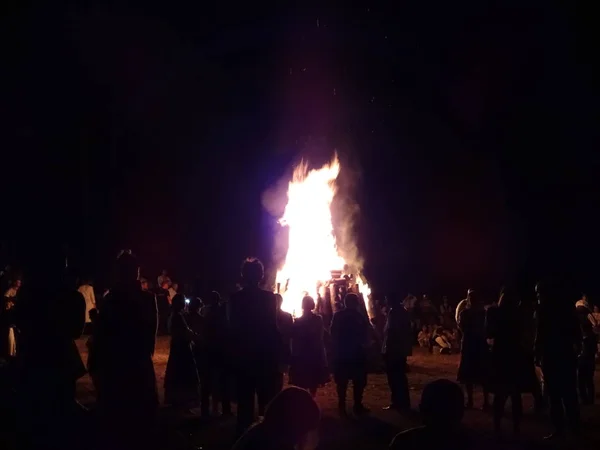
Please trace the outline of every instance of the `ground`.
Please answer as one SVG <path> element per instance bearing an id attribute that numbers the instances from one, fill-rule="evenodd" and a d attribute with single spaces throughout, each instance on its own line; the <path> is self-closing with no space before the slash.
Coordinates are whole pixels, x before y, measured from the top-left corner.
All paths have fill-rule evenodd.
<path id="1" fill-rule="evenodd" d="M 389 403 L 389 391 L 384 374 L 371 374 L 365 396 L 365 405 L 373 411 L 367 418 L 340 420 L 336 411 L 337 403 L 334 386 L 330 384 L 318 391 L 317 401 L 322 411 L 319 448 L 352 450 L 386 448 L 393 436 L 398 432 L 419 424 L 418 413 L 408 416 L 381 409 Z M 231 448 L 234 419 L 215 419 L 206 424 L 193 416 L 176 419 L 165 407 L 161 412 L 161 416 L 168 427 L 174 429 L 179 445 L 206 450 Z M 455 379 L 459 356 L 432 354 L 416 348 L 415 353 L 409 360 L 410 367 L 409 380 L 412 406 L 416 409 L 423 388 L 428 382 L 440 378 Z M 533 413 L 531 395 L 524 395 L 525 414 L 522 439 L 518 442 L 510 441 L 510 406 L 508 405 L 505 426 L 508 441 L 503 446 L 514 448 L 516 444 L 524 448 L 534 443 L 541 445 L 541 438 L 550 431 L 547 416 L 537 416 Z M 583 407 L 582 414 L 587 429 L 585 441 L 576 443 L 578 447 L 600 443 L 600 406 Z M 464 421 L 469 429 L 485 436 L 492 436 L 492 418 L 489 413 L 478 410 L 467 411 Z M 157 343 L 157 349 L 154 362 L 161 400 L 164 374 L 168 357 L 168 337 L 159 337 Z M 94 400 L 94 391 L 90 378 L 86 376 L 78 382 L 78 397 L 83 404 L 92 404 Z M 84 359 L 88 358 L 84 341 L 80 340 L 78 345 Z M 476 405 L 482 405 L 481 393 L 475 396 Z M 574 446 L 571 441 L 565 447 Z"/>

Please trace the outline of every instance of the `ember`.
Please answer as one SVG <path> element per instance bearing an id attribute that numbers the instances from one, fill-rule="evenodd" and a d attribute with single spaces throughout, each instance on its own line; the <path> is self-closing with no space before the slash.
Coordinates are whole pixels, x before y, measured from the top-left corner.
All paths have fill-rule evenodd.
<path id="1" fill-rule="evenodd" d="M 306 162 L 302 161 L 294 171 L 292 180 L 288 188 L 288 201 L 283 215 L 278 223 L 289 228 L 289 243 L 284 265 L 278 272 L 276 277 L 277 289 L 283 296 L 282 309 L 296 316 L 301 315 L 301 301 L 304 295 L 312 295 L 316 300 L 319 289 L 328 285 L 334 277 L 334 273 L 349 275 L 344 271 L 349 267 L 338 251 L 332 223 L 331 204 L 336 192 L 336 180 L 340 171 L 340 164 L 336 154 L 331 163 L 319 169 L 309 171 Z M 369 288 L 358 274 L 355 278 L 355 283 L 366 298 L 370 293 Z"/>

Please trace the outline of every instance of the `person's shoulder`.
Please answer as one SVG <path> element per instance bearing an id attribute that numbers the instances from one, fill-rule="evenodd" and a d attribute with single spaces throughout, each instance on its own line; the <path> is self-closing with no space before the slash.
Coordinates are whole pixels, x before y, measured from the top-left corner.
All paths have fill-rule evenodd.
<path id="1" fill-rule="evenodd" d="M 425 432 L 425 426 L 421 426 L 406 430 L 405 430 L 397 434 L 392 440 L 389 446 L 390 450 L 409 450 L 415 447 L 422 438 Z"/>
<path id="2" fill-rule="evenodd" d="M 232 448 L 232 450 L 260 450 L 264 449 L 266 444 L 268 444 L 268 440 L 265 431 L 263 422 L 258 422 L 249 427 L 243 434 L 235 443 Z"/>

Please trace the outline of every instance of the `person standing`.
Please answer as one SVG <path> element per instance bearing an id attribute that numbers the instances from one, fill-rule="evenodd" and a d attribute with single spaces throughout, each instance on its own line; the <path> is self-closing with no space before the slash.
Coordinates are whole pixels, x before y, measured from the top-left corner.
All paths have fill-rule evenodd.
<path id="1" fill-rule="evenodd" d="M 595 387 L 594 382 L 595 364 L 595 359 L 598 341 L 598 337 L 597 333 L 599 325 L 594 316 L 586 295 L 584 294 L 580 300 L 576 302 L 576 310 L 580 325 L 582 337 L 581 352 L 578 357 L 578 382 L 580 399 L 582 404 L 587 405 L 593 405 L 595 401 Z"/>
<path id="2" fill-rule="evenodd" d="M 405 411 L 410 409 L 410 402 L 408 381 L 406 372 L 407 366 L 407 357 L 412 355 L 412 337 L 410 316 L 408 312 L 395 296 L 391 298 L 392 303 L 391 308 L 387 316 L 387 321 L 384 330 L 384 338 L 382 352 L 386 367 L 387 378 L 391 393 L 391 404 L 383 409 L 389 410 L 392 409 Z"/>
<path id="3" fill-rule="evenodd" d="M 91 327 L 90 311 L 96 307 L 96 302 L 95 298 L 94 289 L 90 279 L 84 279 L 78 289 L 78 291 L 82 294 L 84 298 L 86 303 L 85 320 L 85 334 L 89 334 Z"/>
<path id="4" fill-rule="evenodd" d="M 254 410 L 255 396 L 257 396 L 259 405 L 266 406 L 278 392 L 280 375 L 279 366 L 281 336 L 277 324 L 277 301 L 274 293 L 262 289 L 258 286 L 264 278 L 264 266 L 258 258 L 248 258 L 242 263 L 241 274 L 244 286 L 241 290 L 231 295 L 229 302 L 229 318 L 228 329 L 231 339 L 232 362 L 234 366 L 238 392 L 237 432 L 240 436 L 254 421 Z"/>
<path id="5" fill-rule="evenodd" d="M 97 352 L 98 374 L 102 381 L 102 388 L 98 393 L 98 413 L 106 433 L 107 445 L 117 445 L 121 448 L 130 448 L 133 444 L 143 446 L 140 440 L 152 442 L 151 432 L 155 423 L 158 406 L 156 379 L 152 357 L 154 351 L 157 326 L 157 308 L 153 296 L 141 290 L 139 279 L 139 269 L 135 257 L 129 252 L 123 252 L 117 260 L 114 285 L 106 296 L 99 312 L 97 325 L 94 329 L 94 344 Z"/>
<path id="6" fill-rule="evenodd" d="M 169 330 L 171 335 L 170 350 L 164 379 L 165 403 L 179 409 L 186 410 L 199 402 L 199 377 L 193 350 L 194 341 L 196 337 L 196 333 L 190 329 L 185 310 L 185 298 L 180 294 L 176 294 L 172 302 L 172 311 L 169 321 Z"/>
<path id="7" fill-rule="evenodd" d="M 293 323 L 292 340 L 292 349 L 290 375 L 290 383 L 308 390 L 314 399 L 318 387 L 328 381 L 327 365 L 324 342 L 324 327 L 322 318 L 313 312 L 316 306 L 313 297 L 305 296 L 302 301 L 303 314 Z"/>
<path id="8" fill-rule="evenodd" d="M 161 274 L 157 279 L 157 285 L 158 287 L 162 287 L 164 283 L 167 283 L 167 290 L 171 285 L 171 280 L 166 269 L 161 270 Z"/>
<path id="9" fill-rule="evenodd" d="M 575 433 L 579 430 L 580 422 L 580 414 L 577 393 L 577 357 L 581 343 L 581 332 L 575 309 L 571 303 L 567 301 L 558 286 L 554 286 L 544 283 L 537 283 L 536 288 L 539 303 L 538 316 L 538 322 L 535 345 L 536 360 L 541 366 L 544 376 L 545 387 L 550 401 L 550 414 L 554 431 L 545 439 L 551 439 L 563 437 L 565 432 L 565 416 L 571 428 Z"/>
<path id="10" fill-rule="evenodd" d="M 461 358 L 458 373 L 458 381 L 465 385 L 467 396 L 467 408 L 473 408 L 473 393 L 474 385 L 478 385 L 482 386 L 484 393 L 484 409 L 489 408 L 489 399 L 486 390 L 487 374 L 488 376 L 489 351 L 485 333 L 485 324 L 486 312 L 482 303 L 477 296 L 476 297 L 471 290 L 468 303 L 462 310 L 458 322 L 459 328 L 463 335 L 461 346 Z"/>
<path id="11" fill-rule="evenodd" d="M 294 320 L 291 314 L 281 309 L 283 302 L 283 298 L 280 294 L 276 294 L 277 304 L 277 321 L 278 327 L 281 337 L 281 351 L 279 368 L 280 366 L 280 377 L 278 378 L 279 392 L 283 387 L 283 381 L 284 373 L 288 372 L 291 364 L 291 345 L 292 329 L 294 324 Z M 264 411 L 259 410 L 259 415 L 264 417 Z"/>
<path id="12" fill-rule="evenodd" d="M 370 325 L 367 318 L 360 312 L 359 298 L 355 293 L 345 295 L 344 302 L 345 308 L 335 313 L 332 320 L 331 331 L 334 375 L 337 391 L 339 412 L 342 417 L 347 416 L 346 405 L 346 392 L 350 380 L 353 384 L 354 413 L 359 415 L 369 412 L 362 403 L 364 390 L 367 383 L 367 350 L 369 342 Z"/>
<path id="13" fill-rule="evenodd" d="M 21 279 L 17 278 L 10 283 L 10 287 L 3 293 L 3 299 L 0 310 L 0 358 L 10 359 L 15 357 L 17 353 L 17 325 L 16 323 L 17 317 L 16 313 L 18 293 L 21 286 Z"/>
<path id="14" fill-rule="evenodd" d="M 514 287 L 503 287 L 497 307 L 488 309 L 486 316 L 486 336 L 491 345 L 491 353 L 490 390 L 495 394 L 493 403 L 495 431 L 499 434 L 501 430 L 501 422 L 506 402 L 510 396 L 513 416 L 513 429 L 515 434 L 519 435 L 523 409 L 521 393 L 531 390 L 530 384 L 531 363 L 528 353 L 523 345 L 524 341 L 523 335 L 524 331 L 519 309 L 520 294 Z"/>

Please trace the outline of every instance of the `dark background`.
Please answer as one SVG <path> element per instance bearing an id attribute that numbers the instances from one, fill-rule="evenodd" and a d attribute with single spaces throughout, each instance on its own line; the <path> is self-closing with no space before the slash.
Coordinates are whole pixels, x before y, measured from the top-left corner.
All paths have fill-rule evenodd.
<path id="1" fill-rule="evenodd" d="M 277 221 L 260 205 L 263 192 L 287 175 L 303 155 L 319 166 L 338 150 L 343 166 L 340 182 L 345 195 L 361 207 L 354 225 L 367 276 L 376 289 L 461 294 L 467 286 L 495 287 L 517 274 L 532 279 L 547 275 L 569 278 L 579 290 L 597 291 L 599 232 L 597 219 L 599 154 L 595 116 L 597 97 L 592 90 L 590 16 L 546 2 L 519 1 L 492 7 L 485 2 L 412 2 L 383 6 L 373 1 L 337 9 L 226 5 L 222 6 L 66 7 L 59 4 L 11 9 L 4 15 L 1 102 L 2 259 L 26 265 L 40 255 L 60 248 L 83 271 L 101 277 L 120 248 L 131 247 L 140 257 L 149 276 L 166 266 L 179 279 L 201 278 L 206 285 L 223 286 L 235 280 L 241 259 L 249 253 L 270 261 Z"/>

